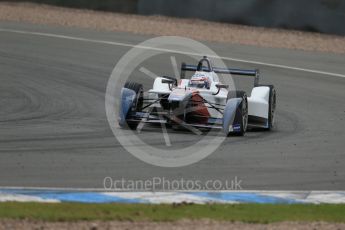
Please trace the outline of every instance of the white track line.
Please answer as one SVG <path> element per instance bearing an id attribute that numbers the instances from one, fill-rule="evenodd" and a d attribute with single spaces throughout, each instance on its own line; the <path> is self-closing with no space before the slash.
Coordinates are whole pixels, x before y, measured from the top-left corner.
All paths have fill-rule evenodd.
<path id="1" fill-rule="evenodd" d="M 157 48 L 135 45 L 126 43 L 106 41 L 104 40 L 89 39 L 80 37 L 69 36 L 50 33 L 33 32 L 29 31 L 18 30 L 6 29 L 0 28 L 0 32 L 7 32 L 21 34 L 27 34 L 31 35 L 48 37 L 66 39 L 78 41 L 88 42 L 102 44 L 112 45 L 116 46 L 129 47 L 133 48 L 134 47 L 143 49 L 147 49 L 160 51 L 176 53 L 190 55 L 194 55 L 201 56 L 197 53 L 188 52 Z M 318 74 L 345 78 L 345 74 L 334 73 L 330 72 L 316 70 L 297 67 L 269 63 L 240 59 L 236 58 L 224 57 L 220 56 L 216 57 L 212 55 L 208 55 L 209 57 L 214 58 L 220 58 L 224 60 L 233 61 L 258 65 L 291 70 L 299 71 Z"/>

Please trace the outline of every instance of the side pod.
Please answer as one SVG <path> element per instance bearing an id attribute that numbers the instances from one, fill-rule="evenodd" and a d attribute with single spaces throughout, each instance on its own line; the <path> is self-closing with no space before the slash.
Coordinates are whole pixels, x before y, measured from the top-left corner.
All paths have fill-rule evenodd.
<path id="1" fill-rule="evenodd" d="M 248 113 L 249 117 L 248 118 L 248 125 L 252 127 L 258 127 L 267 128 L 268 125 L 269 101 L 270 88 L 266 86 L 257 86 L 259 87 L 254 87 L 251 93 L 251 95 L 248 99 L 249 110 Z"/>

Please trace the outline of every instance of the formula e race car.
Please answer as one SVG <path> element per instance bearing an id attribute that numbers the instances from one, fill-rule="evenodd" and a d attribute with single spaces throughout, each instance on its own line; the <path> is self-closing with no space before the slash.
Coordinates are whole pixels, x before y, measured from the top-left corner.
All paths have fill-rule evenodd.
<path id="1" fill-rule="evenodd" d="M 248 128 L 257 128 L 269 130 L 273 129 L 276 104 L 276 92 L 273 85 L 259 85 L 259 70 L 230 69 L 213 67 L 209 59 L 206 56 L 201 59 L 197 65 L 188 65 L 182 62 L 181 71 L 181 79 L 166 76 L 158 77 L 154 80 L 153 88 L 144 94 L 143 85 L 133 82 L 127 82 L 122 89 L 121 95 L 119 123 L 120 127 L 128 127 L 131 129 L 141 129 L 144 124 L 149 123 L 157 123 L 171 127 L 174 129 L 185 128 L 191 130 L 199 130 L 204 128 L 211 129 L 217 128 L 223 130 L 226 135 L 238 135 L 243 136 Z M 249 98 L 244 91 L 230 91 L 228 85 L 222 84 L 219 80 L 218 74 L 223 74 L 244 75 L 254 77 L 254 85 Z M 194 75 L 189 79 L 185 79 L 185 71 L 194 71 Z"/>

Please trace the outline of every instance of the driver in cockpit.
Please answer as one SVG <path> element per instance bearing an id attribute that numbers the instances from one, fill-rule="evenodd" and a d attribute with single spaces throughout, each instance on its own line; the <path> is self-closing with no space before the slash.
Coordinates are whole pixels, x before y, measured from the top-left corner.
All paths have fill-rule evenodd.
<path id="1" fill-rule="evenodd" d="M 210 89 L 210 81 L 209 77 L 203 74 L 197 73 L 198 74 L 194 74 L 191 78 L 189 85 L 191 87 L 199 88 L 203 88 Z"/>

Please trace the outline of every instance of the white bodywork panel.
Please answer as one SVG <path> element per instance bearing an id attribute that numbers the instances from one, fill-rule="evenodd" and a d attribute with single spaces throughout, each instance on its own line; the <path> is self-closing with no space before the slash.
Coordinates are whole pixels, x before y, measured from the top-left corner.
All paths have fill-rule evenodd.
<path id="1" fill-rule="evenodd" d="M 165 78 L 159 77 L 157 77 L 154 82 L 153 87 L 152 89 L 148 91 L 149 93 L 162 94 L 166 94 L 171 92 L 170 88 L 169 90 L 169 85 L 165 83 L 162 83 L 162 79 L 166 79 Z"/>
<path id="2" fill-rule="evenodd" d="M 248 102 L 248 115 L 251 116 L 261 117 L 267 119 L 268 119 L 269 99 L 269 91 L 270 91 L 269 87 L 265 86 L 258 86 L 260 87 L 255 87 L 252 89 L 251 96 L 247 98 Z"/>

